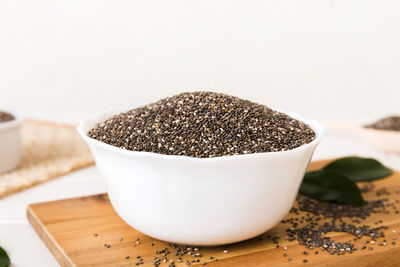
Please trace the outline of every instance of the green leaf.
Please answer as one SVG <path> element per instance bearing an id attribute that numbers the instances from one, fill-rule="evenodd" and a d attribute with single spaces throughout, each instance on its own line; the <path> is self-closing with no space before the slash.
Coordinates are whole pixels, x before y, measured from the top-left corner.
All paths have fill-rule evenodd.
<path id="1" fill-rule="evenodd" d="M 307 172 L 304 178 L 299 191 L 303 194 L 316 199 L 324 201 L 337 202 L 337 203 L 354 205 L 359 206 L 365 204 L 360 191 L 355 182 L 354 182 L 345 176 L 339 173 L 328 171 L 330 170 L 322 170 L 318 171 Z"/>
<path id="2" fill-rule="evenodd" d="M 392 174 L 392 170 L 388 169 L 376 160 L 371 158 L 351 157 L 345 157 L 334 161 L 326 165 L 322 170 L 328 170 L 334 172 L 339 173 L 349 178 L 354 181 L 370 181 L 378 179 L 384 178 Z"/>
<path id="3" fill-rule="evenodd" d="M 0 267 L 6 267 L 10 266 L 10 259 L 5 250 L 1 247 L 0 248 Z"/>

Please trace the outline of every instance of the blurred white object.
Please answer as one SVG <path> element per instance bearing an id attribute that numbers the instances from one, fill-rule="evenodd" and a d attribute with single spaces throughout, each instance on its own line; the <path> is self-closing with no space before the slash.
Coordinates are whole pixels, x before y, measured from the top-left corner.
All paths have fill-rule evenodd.
<path id="1" fill-rule="evenodd" d="M 388 152 L 400 153 L 400 131 L 381 130 L 375 129 L 367 128 L 360 126 L 359 132 L 363 139 L 364 139 L 376 148 Z"/>
<path id="2" fill-rule="evenodd" d="M 400 131 L 384 130 L 377 129 L 367 128 L 362 125 L 353 124 L 345 123 L 330 123 L 325 126 L 330 129 L 342 131 L 350 134 L 355 135 L 360 137 L 374 147 L 378 149 L 382 150 L 386 152 L 396 153 L 400 153 Z"/>
<path id="3" fill-rule="evenodd" d="M 80 123 L 78 130 L 90 147 L 100 172 L 106 179 L 110 201 L 121 218 L 131 226 L 149 236 L 173 243 L 196 245 L 218 245 L 236 242 L 254 237 L 274 227 L 289 211 L 297 195 L 302 179 L 316 147 L 320 141 L 323 134 L 323 126 L 317 122 L 304 119 L 296 114 L 286 113 L 290 116 L 308 124 L 316 133 L 316 139 L 310 143 L 288 151 L 251 154 L 210 158 L 196 158 L 184 156 L 163 155 L 156 153 L 129 151 L 118 148 L 88 137 L 87 132 L 98 123 L 124 110 L 119 110 L 98 115 L 91 119 Z"/>
<path id="4" fill-rule="evenodd" d="M 14 119 L 6 122 L 0 122 L 0 173 L 6 172 L 15 168 L 20 164 L 21 156 L 21 139 L 20 135 L 22 120 L 20 116 L 12 112 L 5 110 L 1 110 L 12 114 L 14 117 Z"/>

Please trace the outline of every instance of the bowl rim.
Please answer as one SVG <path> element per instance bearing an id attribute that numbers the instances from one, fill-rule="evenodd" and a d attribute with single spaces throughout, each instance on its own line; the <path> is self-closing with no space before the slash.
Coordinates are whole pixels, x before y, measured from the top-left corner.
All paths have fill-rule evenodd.
<path id="1" fill-rule="evenodd" d="M 309 143 L 300 146 L 290 150 L 271 152 L 264 152 L 235 155 L 230 155 L 208 158 L 199 158 L 181 155 L 169 155 L 152 152 L 142 151 L 133 151 L 120 148 L 100 141 L 92 138 L 87 135 L 88 130 L 98 123 L 102 122 L 105 118 L 109 118 L 114 115 L 136 108 L 134 107 L 123 107 L 125 108 L 110 109 L 100 112 L 99 112 L 85 120 L 80 121 L 77 127 L 77 131 L 88 144 L 92 144 L 96 146 L 99 146 L 107 150 L 128 155 L 144 156 L 170 160 L 174 159 L 195 161 L 199 162 L 227 160 L 233 159 L 257 157 L 261 155 L 266 156 L 275 156 L 294 153 L 301 151 L 307 150 L 311 147 L 316 146 L 322 139 L 325 130 L 323 124 L 317 121 L 303 118 L 300 114 L 286 111 L 274 108 L 273 110 L 283 113 L 308 125 L 315 133 L 315 139 Z"/>
<path id="2" fill-rule="evenodd" d="M 379 129 L 367 127 L 364 125 L 360 125 L 360 127 L 362 131 L 366 131 L 378 133 L 388 133 L 398 135 L 400 134 L 400 131 L 391 130 L 383 129 Z"/>
<path id="3" fill-rule="evenodd" d="M 8 113 L 15 117 L 13 119 L 9 121 L 4 122 L 0 122 L 0 131 L 3 130 L 11 128 L 17 126 L 21 124 L 23 120 L 23 117 L 18 113 L 11 110 L 7 109 L 0 108 L 0 111 Z"/>

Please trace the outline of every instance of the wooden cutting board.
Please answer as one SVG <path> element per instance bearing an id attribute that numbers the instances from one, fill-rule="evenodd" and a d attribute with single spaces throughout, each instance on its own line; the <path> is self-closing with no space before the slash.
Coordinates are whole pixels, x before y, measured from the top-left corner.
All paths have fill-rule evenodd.
<path id="1" fill-rule="evenodd" d="M 143 266 L 153 266 L 154 256 L 162 256 L 154 253 L 155 250 L 160 250 L 166 247 L 166 243 L 146 236 L 132 228 L 122 221 L 115 212 L 110 203 L 106 194 L 97 195 L 28 205 L 27 213 L 28 218 L 33 227 L 55 257 L 62 266 L 136 266 L 137 256 L 141 256 L 144 260 Z M 400 266 L 400 215 L 391 212 L 387 214 L 373 214 L 361 223 L 372 226 L 384 225 L 389 227 L 385 231 L 387 246 L 378 246 L 378 241 L 373 245 L 373 250 L 358 250 L 353 253 L 339 256 L 330 254 L 318 248 L 314 249 L 319 251 L 317 256 L 312 250 L 308 256 L 304 255 L 305 248 L 296 241 L 289 241 L 283 238 L 289 225 L 281 223 L 270 231 L 259 237 L 246 241 L 226 246 L 199 248 L 203 256 L 200 263 L 191 263 L 199 266 L 203 261 L 212 266 L 308 266 L 312 265 L 325 266 Z M 379 189 L 385 187 L 390 194 L 388 198 L 398 199 L 400 190 L 400 173 L 394 173 L 391 177 L 374 182 L 375 188 Z M 344 233 L 329 234 L 335 241 L 345 241 L 355 237 Z M 309 169 L 317 169 L 326 164 L 327 161 L 313 162 Z M 279 240 L 279 249 L 269 236 L 282 236 Z M 187 256 L 181 258 L 185 261 L 179 264 L 175 262 L 176 266 L 187 266 L 183 263 L 194 258 Z M 376 191 L 365 194 L 366 199 L 376 198 Z M 365 237 L 355 242 L 356 247 L 361 247 Z M 290 261 L 282 255 L 285 253 L 294 260 Z M 219 261 L 210 261 L 208 256 L 212 256 Z M 171 254 L 166 256 L 170 259 L 178 258 Z M 163 263 L 159 266 L 168 266 L 169 263 Z M 383 220 L 383 224 L 377 224 L 378 220 Z M 399 238 L 395 245 L 392 240 Z M 287 218 L 296 216 L 290 213 Z M 303 263 L 303 259 L 307 259 L 308 263 Z M 103 244 L 110 244 L 109 249 Z"/>

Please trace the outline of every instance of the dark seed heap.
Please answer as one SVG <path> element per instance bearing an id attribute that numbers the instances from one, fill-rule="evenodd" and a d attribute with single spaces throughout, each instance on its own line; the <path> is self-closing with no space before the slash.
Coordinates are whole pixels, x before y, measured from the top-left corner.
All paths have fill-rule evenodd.
<path id="1" fill-rule="evenodd" d="M 0 123 L 3 122 L 5 122 L 10 121 L 15 119 L 13 115 L 9 113 L 0 111 Z"/>
<path id="2" fill-rule="evenodd" d="M 315 249 L 334 255 L 343 255 L 347 253 L 352 253 L 358 250 L 374 250 L 377 246 L 396 245 L 397 236 L 391 236 L 391 242 L 388 241 L 386 236 L 388 227 L 384 226 L 380 215 L 392 213 L 399 214 L 398 208 L 400 191 L 396 190 L 394 194 L 384 187 L 376 189 L 374 183 L 368 183 L 360 188 L 363 194 L 369 194 L 370 198 L 363 206 L 355 206 L 331 203 L 315 200 L 303 195 L 299 195 L 295 206 L 290 211 L 291 216 L 287 219 L 283 220 L 282 223 L 291 225 L 286 230 L 286 240 L 291 241 L 297 240 L 299 244 L 303 245 L 307 248 L 302 254 L 307 256 Z M 353 235 L 352 239 L 337 241 L 327 235 L 336 232 L 347 233 Z M 379 226 L 375 227 L 365 224 L 371 215 L 379 219 L 372 223 Z M 273 237 L 271 239 L 279 248 L 279 238 Z M 288 257 L 289 253 L 285 250 L 282 257 Z M 395 235 L 397 231 L 394 228 L 391 232 Z M 304 263 L 309 261 L 309 259 L 303 259 Z M 386 198 L 375 198 L 384 196 Z M 315 250 L 315 254 L 320 253 Z"/>
<path id="3" fill-rule="evenodd" d="M 329 202 L 325 202 L 316 200 L 300 194 L 297 198 L 298 208 L 302 211 L 310 212 L 316 215 L 322 215 L 326 217 L 338 218 L 347 217 L 357 217 L 363 219 L 369 216 L 373 213 L 386 213 L 385 207 L 385 203 L 386 199 L 382 199 L 367 201 L 366 200 L 364 206 L 356 206 L 340 204 Z"/>
<path id="4" fill-rule="evenodd" d="M 400 131 L 400 116 L 391 116 L 382 119 L 372 124 L 366 126 L 366 128 L 372 128 L 374 129 L 385 130 Z"/>
<path id="5" fill-rule="evenodd" d="M 315 134 L 309 126 L 282 113 L 272 110 L 265 106 L 224 94 L 209 92 L 190 92 L 163 99 L 155 103 L 116 115 L 97 125 L 88 132 L 89 137 L 120 148 L 135 151 L 144 151 L 170 155 L 181 155 L 202 158 L 206 158 L 263 152 L 270 152 L 290 150 L 310 142 L 315 139 Z"/>
<path id="6" fill-rule="evenodd" d="M 326 222 L 321 226 L 316 229 L 313 225 L 308 225 L 304 227 L 297 230 L 298 238 L 299 243 L 306 246 L 308 248 L 320 247 L 324 250 L 331 254 L 335 254 L 342 255 L 346 253 L 351 253 L 356 250 L 354 243 L 350 242 L 337 242 L 328 237 L 322 236 L 331 232 L 343 232 L 351 234 L 359 238 L 363 236 L 371 237 L 373 238 L 379 236 L 384 233 L 379 231 L 383 227 L 372 228 L 368 226 L 357 226 L 350 224 L 343 223 L 339 225 L 336 225 L 332 223 Z"/>

